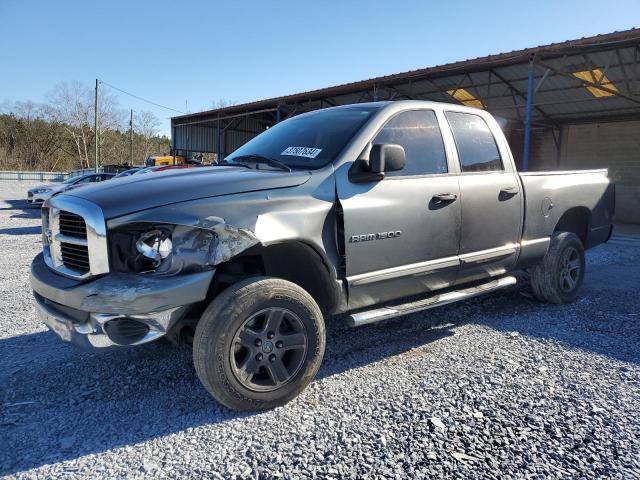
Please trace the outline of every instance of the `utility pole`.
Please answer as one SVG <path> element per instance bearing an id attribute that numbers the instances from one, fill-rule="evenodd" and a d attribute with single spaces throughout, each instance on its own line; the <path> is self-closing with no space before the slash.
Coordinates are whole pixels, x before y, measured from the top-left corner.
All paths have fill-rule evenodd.
<path id="1" fill-rule="evenodd" d="M 133 166 L 133 115 L 133 109 L 131 109 L 130 114 L 130 166 Z"/>
<path id="2" fill-rule="evenodd" d="M 96 77 L 95 88 L 95 93 L 94 116 L 94 132 L 95 154 L 95 172 L 98 173 L 99 157 L 99 131 L 98 133 L 99 125 L 99 81 Z"/>

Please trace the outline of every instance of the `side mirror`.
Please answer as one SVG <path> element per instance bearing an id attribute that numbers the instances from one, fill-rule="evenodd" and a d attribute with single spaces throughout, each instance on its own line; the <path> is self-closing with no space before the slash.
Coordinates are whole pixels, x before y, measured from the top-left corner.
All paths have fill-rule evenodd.
<path id="1" fill-rule="evenodd" d="M 369 159 L 369 170 L 371 173 L 380 174 L 390 171 L 397 171 L 404 168 L 406 159 L 404 149 L 402 146 L 395 144 L 374 144 L 371 148 Z"/>

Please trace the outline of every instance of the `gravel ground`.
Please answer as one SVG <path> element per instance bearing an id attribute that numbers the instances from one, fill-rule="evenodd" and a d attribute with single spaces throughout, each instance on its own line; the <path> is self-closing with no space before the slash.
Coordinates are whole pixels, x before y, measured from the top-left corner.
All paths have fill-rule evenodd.
<path id="1" fill-rule="evenodd" d="M 148 477 L 247 478 L 355 477 L 560 478 L 640 478 L 640 321 L 638 305 L 640 285 L 640 237 L 620 236 L 588 253 L 588 270 L 582 295 L 575 304 L 558 307 L 532 301 L 522 286 L 465 302 L 356 330 L 345 328 L 337 318 L 329 323 L 326 357 L 316 381 L 297 399 L 286 406 L 261 414 L 239 414 L 225 409 L 211 399 L 195 377 L 189 347 L 175 347 L 163 342 L 125 351 L 85 354 L 61 342 L 36 319 L 28 282 L 28 264 L 41 247 L 38 213 L 19 200 L 30 184 L 5 182 L 0 186 L 0 475 L 22 478 Z"/>

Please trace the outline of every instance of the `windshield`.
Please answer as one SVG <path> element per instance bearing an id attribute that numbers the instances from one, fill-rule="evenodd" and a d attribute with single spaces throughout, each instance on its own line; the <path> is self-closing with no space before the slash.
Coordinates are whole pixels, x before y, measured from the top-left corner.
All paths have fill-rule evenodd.
<path id="1" fill-rule="evenodd" d="M 355 107 L 321 110 L 289 119 L 270 128 L 247 143 L 232 153 L 225 161 L 233 163 L 236 158 L 238 163 L 244 162 L 241 157 L 254 156 L 261 156 L 276 160 L 292 168 L 314 169 L 321 167 L 334 160 L 347 143 L 371 116 L 378 107 Z"/>

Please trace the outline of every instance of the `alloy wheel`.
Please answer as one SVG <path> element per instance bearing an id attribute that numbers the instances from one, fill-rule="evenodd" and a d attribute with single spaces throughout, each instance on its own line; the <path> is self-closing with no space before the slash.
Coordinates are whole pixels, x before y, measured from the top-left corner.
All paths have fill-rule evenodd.
<path id="1" fill-rule="evenodd" d="M 307 351 L 307 334 L 305 326 L 298 316 L 289 310 L 284 308 L 273 307 L 262 310 L 252 315 L 240 326 L 235 335 L 231 346 L 230 359 L 233 373 L 236 378 L 245 388 L 256 391 L 273 391 L 283 386 L 294 378 L 304 363 Z"/>
<path id="2" fill-rule="evenodd" d="M 580 256 L 576 248 L 572 247 L 567 247 L 563 253 L 560 262 L 559 281 L 561 290 L 568 293 L 571 292 L 577 287 L 579 280 L 582 268 Z"/>

